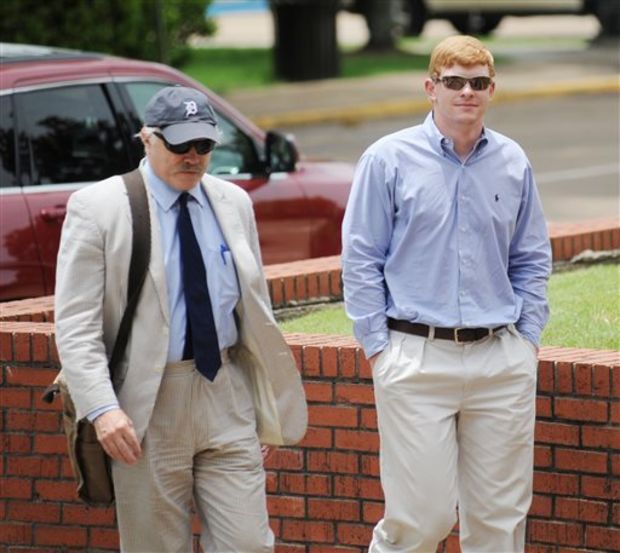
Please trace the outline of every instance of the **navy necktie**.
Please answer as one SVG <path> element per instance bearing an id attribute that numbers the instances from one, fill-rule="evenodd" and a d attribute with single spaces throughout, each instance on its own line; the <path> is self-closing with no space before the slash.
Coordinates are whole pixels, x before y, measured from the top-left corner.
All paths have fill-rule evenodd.
<path id="1" fill-rule="evenodd" d="M 206 272 L 201 252 L 192 224 L 187 204 L 190 195 L 186 191 L 179 196 L 180 210 L 178 220 L 178 230 L 180 242 L 182 280 L 186 306 L 187 326 L 183 359 L 194 358 L 198 371 L 212 381 L 215 377 L 221 364 L 221 360 L 215 324 L 213 316 L 212 307 L 207 285 Z"/>

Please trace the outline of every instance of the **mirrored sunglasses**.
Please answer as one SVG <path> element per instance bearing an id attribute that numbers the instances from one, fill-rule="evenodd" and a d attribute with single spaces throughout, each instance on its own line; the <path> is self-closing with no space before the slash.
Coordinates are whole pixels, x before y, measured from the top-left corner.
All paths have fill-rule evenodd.
<path id="1" fill-rule="evenodd" d="M 214 150 L 216 144 L 214 141 L 207 139 L 194 140 L 178 144 L 170 144 L 160 132 L 154 132 L 154 134 L 161 140 L 168 151 L 178 155 L 187 154 L 193 146 L 198 155 L 204 155 Z"/>
<path id="2" fill-rule="evenodd" d="M 492 82 L 491 78 L 486 76 L 482 76 L 470 78 L 459 76 L 445 76 L 433 80 L 436 82 L 441 82 L 447 89 L 454 90 L 460 90 L 464 88 L 467 83 L 469 84 L 471 89 L 475 91 L 482 91 L 488 89 Z"/>

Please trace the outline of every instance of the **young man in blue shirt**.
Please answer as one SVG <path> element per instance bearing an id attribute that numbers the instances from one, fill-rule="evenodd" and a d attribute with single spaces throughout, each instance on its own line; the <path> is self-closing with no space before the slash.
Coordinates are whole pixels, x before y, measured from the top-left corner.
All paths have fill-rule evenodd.
<path id="1" fill-rule="evenodd" d="M 517 143 L 483 126 L 483 118 L 495 91 L 493 56 L 479 40 L 466 36 L 452 36 L 441 42 L 432 52 L 425 89 L 433 109 L 422 124 L 384 137 L 368 148 L 359 162 L 343 225 L 343 277 L 346 309 L 373 370 L 381 447 L 381 477 L 385 498 L 385 514 L 374 530 L 370 553 L 433 552 L 454 526 L 458 504 L 462 552 L 515 552 L 524 550 L 525 521 L 532 497 L 533 447 L 538 342 L 548 316 L 546 286 L 551 268 L 551 250 L 540 202 L 528 159 Z"/>

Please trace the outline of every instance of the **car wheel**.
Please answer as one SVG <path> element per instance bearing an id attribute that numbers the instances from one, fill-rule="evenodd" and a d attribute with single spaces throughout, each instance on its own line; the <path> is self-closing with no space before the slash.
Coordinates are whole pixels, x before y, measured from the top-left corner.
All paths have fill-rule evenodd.
<path id="1" fill-rule="evenodd" d="M 460 32 L 464 34 L 475 35 L 485 35 L 490 33 L 495 30 L 501 21 L 503 15 L 493 14 L 485 14 L 472 12 L 452 16 L 449 20 L 454 27 Z"/>

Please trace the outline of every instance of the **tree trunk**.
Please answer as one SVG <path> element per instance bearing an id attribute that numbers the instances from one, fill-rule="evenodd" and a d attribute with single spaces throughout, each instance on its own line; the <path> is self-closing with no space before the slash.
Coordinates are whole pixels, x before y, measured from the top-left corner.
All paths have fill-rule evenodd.
<path id="1" fill-rule="evenodd" d="M 274 65 L 277 78 L 291 81 L 301 81 L 337 77 L 340 72 L 340 56 L 337 43 L 336 16 L 339 0 L 270 0 L 275 29 Z"/>

